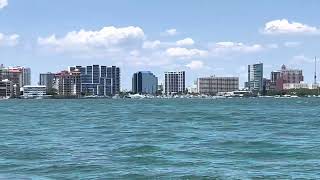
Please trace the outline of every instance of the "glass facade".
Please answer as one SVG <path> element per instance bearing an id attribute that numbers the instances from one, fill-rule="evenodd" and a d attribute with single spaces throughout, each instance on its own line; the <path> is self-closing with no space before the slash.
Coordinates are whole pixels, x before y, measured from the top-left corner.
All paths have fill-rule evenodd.
<path id="1" fill-rule="evenodd" d="M 249 90 L 254 91 L 259 91 L 259 92 L 263 91 L 263 63 L 258 63 L 260 64 L 256 64 L 250 65 L 248 67 L 248 86 Z"/>
<path id="2" fill-rule="evenodd" d="M 94 65 L 90 66 L 85 66 L 87 67 L 77 66 L 73 68 L 76 69 L 80 72 L 81 89 L 81 93 L 84 95 L 105 96 L 109 96 L 117 94 L 120 92 L 120 70 L 119 68 L 114 66 L 110 67 L 97 65 Z"/>
<path id="3" fill-rule="evenodd" d="M 158 78 L 152 73 L 148 71 L 142 71 L 140 72 L 134 73 L 132 80 L 132 92 L 136 94 L 155 94 L 157 91 L 158 82 Z"/>

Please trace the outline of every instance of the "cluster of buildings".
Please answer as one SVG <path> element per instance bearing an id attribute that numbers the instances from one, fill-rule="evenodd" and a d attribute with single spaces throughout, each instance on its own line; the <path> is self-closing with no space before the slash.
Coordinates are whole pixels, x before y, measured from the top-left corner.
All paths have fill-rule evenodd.
<path id="1" fill-rule="evenodd" d="M 112 96 L 120 94 L 120 68 L 115 66 L 102 66 L 98 65 L 82 66 L 72 66 L 67 69 L 57 73 L 40 73 L 39 85 L 31 86 L 31 72 L 30 68 L 22 67 L 5 67 L 1 64 L 0 69 L 0 97 L 4 98 L 15 97 L 40 97 L 54 95 L 62 97 L 71 97 L 94 96 L 103 97 Z M 232 92 L 248 92 L 258 94 L 262 94 L 268 91 L 281 91 L 291 89 L 310 88 L 308 84 L 304 83 L 303 71 L 298 69 L 290 69 L 283 65 L 280 70 L 272 71 L 269 79 L 263 76 L 264 72 L 263 63 L 248 65 L 248 79 L 243 90 L 239 91 L 239 77 L 218 77 L 214 76 L 204 77 L 199 77 L 193 87 L 186 89 L 186 75 L 185 71 L 170 71 L 164 73 L 164 84 L 159 85 L 158 78 L 151 71 L 140 71 L 133 74 L 132 79 L 132 89 L 131 93 L 145 95 L 176 95 L 189 93 L 211 95 L 217 95 Z M 312 88 L 318 87 L 315 75 L 315 83 Z"/>
<path id="2" fill-rule="evenodd" d="M 94 96 L 112 96 L 120 93 L 120 68 L 115 66 L 110 67 L 97 65 L 93 65 L 91 66 L 79 66 L 69 67 L 69 69 L 56 73 L 44 73 L 40 74 L 39 87 L 43 86 L 46 87 L 46 93 L 50 95 L 54 95 L 55 94 L 59 96 L 66 97 Z"/>
<path id="3" fill-rule="evenodd" d="M 263 73 L 264 75 L 263 68 L 263 63 L 259 63 L 257 64 L 249 65 L 248 68 L 248 80 L 245 84 L 245 89 L 249 90 L 254 92 L 261 93 L 268 91 L 277 91 L 277 92 L 285 90 L 296 89 L 309 89 L 318 88 L 318 85 L 316 79 L 316 75 L 315 77 L 315 81 L 313 85 L 309 87 L 309 84 L 305 83 L 304 84 L 304 80 L 303 71 L 300 69 L 292 69 L 288 68 L 284 65 L 282 65 L 281 69 L 276 71 L 272 71 L 269 79 L 265 78 L 264 79 Z"/>
<path id="4" fill-rule="evenodd" d="M 7 98 L 13 97 L 17 97 L 21 95 L 21 89 L 25 86 L 31 85 L 31 69 L 29 68 L 23 67 L 17 66 L 19 67 L 5 67 L 1 63 L 0 68 L 0 97 Z"/>

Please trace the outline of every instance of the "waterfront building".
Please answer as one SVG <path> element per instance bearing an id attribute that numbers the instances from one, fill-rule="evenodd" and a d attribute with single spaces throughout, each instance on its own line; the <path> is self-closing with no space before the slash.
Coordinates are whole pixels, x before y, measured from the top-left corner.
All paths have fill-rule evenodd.
<path id="1" fill-rule="evenodd" d="M 270 78 L 271 82 L 275 82 L 281 78 L 281 72 L 279 71 L 272 71 L 271 74 Z"/>
<path id="2" fill-rule="evenodd" d="M 285 83 L 283 84 L 283 88 L 284 90 L 297 89 L 307 89 L 311 88 L 309 86 L 309 84 L 303 83 L 299 82 L 301 83 Z"/>
<path id="3" fill-rule="evenodd" d="M 283 79 L 281 77 L 281 71 L 272 71 L 270 77 L 270 86 L 269 90 L 276 91 L 281 91 L 283 88 Z"/>
<path id="4" fill-rule="evenodd" d="M 194 84 L 190 86 L 187 88 L 188 93 L 194 94 L 198 93 L 198 91 L 197 84 Z"/>
<path id="5" fill-rule="evenodd" d="M 111 84 L 110 88 L 111 86 L 111 92 L 110 90 L 111 95 L 115 95 L 120 93 L 120 68 L 115 66 L 110 66 L 112 67 L 106 67 L 107 75 L 106 73 L 106 78 L 110 79 L 111 81 L 110 86 Z"/>
<path id="6" fill-rule="evenodd" d="M 40 76 L 39 81 L 39 85 L 46 86 L 46 92 L 48 93 L 52 93 L 53 89 L 54 82 L 56 74 L 48 72 L 49 73 L 41 73 Z"/>
<path id="7" fill-rule="evenodd" d="M 77 70 L 73 70 L 75 71 L 63 71 L 59 73 L 56 74 L 56 81 L 58 88 L 58 95 L 67 97 L 70 96 L 80 96 L 81 94 L 81 89 L 80 72 Z"/>
<path id="8" fill-rule="evenodd" d="M 282 65 L 281 70 L 271 72 L 271 79 L 270 86 L 270 90 L 281 91 L 281 90 L 293 87 L 297 87 L 299 85 L 293 85 L 294 84 L 298 84 L 304 81 L 303 71 L 298 69 L 289 69 L 284 65 Z M 302 87 L 305 87 L 305 85 L 302 85 Z M 289 84 L 290 84 L 292 85 L 288 85 Z"/>
<path id="9" fill-rule="evenodd" d="M 46 86 L 38 85 L 35 86 L 27 85 L 23 87 L 23 97 L 28 98 L 38 97 L 42 97 L 46 95 Z"/>
<path id="10" fill-rule="evenodd" d="M 185 87 L 185 71 L 172 71 L 168 72 L 165 72 L 165 94 L 176 94 L 185 93 L 186 88 Z"/>
<path id="11" fill-rule="evenodd" d="M 304 81 L 303 71 L 299 69 L 287 69 L 287 68 L 284 64 L 281 68 L 281 77 L 283 81 L 283 83 L 291 83 L 295 84 L 300 83 Z"/>
<path id="12" fill-rule="evenodd" d="M 239 78 L 237 77 L 220 77 L 210 76 L 212 77 L 208 77 L 198 78 L 197 83 L 197 85 L 198 93 L 203 94 L 211 95 L 215 95 L 220 92 L 230 92 L 239 90 Z"/>
<path id="13" fill-rule="evenodd" d="M 10 80 L 6 79 L 4 80 L 0 80 L 0 98 L 9 98 L 13 96 L 14 95 L 13 92 L 14 94 L 13 90 L 14 92 L 13 88 L 13 84 Z"/>
<path id="14" fill-rule="evenodd" d="M 20 88 L 21 88 L 26 85 L 30 85 L 31 83 L 31 70 L 30 68 L 17 66 L 18 67 L 4 67 L 2 64 L 0 67 L 0 78 L 3 79 L 7 79 L 13 83 L 14 89 L 14 96 L 19 96 L 20 94 Z"/>
<path id="15" fill-rule="evenodd" d="M 118 94 L 120 93 L 120 68 L 115 66 L 110 67 L 97 65 L 94 65 L 90 66 L 84 66 L 86 67 L 81 66 L 69 67 L 69 71 L 72 71 L 77 70 L 80 72 L 81 88 L 81 93 L 84 95 L 104 96 L 108 96 Z"/>
<path id="16" fill-rule="evenodd" d="M 22 87 L 27 85 L 31 85 L 31 69 L 29 68 L 24 67 L 20 67 L 22 72 L 22 76 L 23 82 Z"/>
<path id="17" fill-rule="evenodd" d="M 163 94 L 164 89 L 164 85 L 163 84 L 159 84 L 157 87 L 157 94 Z"/>
<path id="18" fill-rule="evenodd" d="M 140 71 L 138 72 L 133 74 L 132 81 L 132 92 L 135 94 L 156 94 L 157 90 L 158 83 L 158 79 L 154 74 L 149 71 Z"/>
<path id="19" fill-rule="evenodd" d="M 274 87 L 270 79 L 264 78 L 263 79 L 263 88 L 262 95 L 266 95 L 268 91 L 274 90 L 273 89 Z"/>
<path id="20" fill-rule="evenodd" d="M 259 64 L 248 65 L 248 89 L 251 91 L 262 92 L 263 90 L 263 63 L 257 63 Z"/>

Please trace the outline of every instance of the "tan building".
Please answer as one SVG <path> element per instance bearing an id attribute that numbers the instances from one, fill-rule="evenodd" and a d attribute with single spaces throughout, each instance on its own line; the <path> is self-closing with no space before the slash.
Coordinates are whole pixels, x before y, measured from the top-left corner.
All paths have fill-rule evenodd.
<path id="1" fill-rule="evenodd" d="M 207 94 L 214 95 L 220 92 L 230 92 L 239 90 L 239 78 L 237 77 L 217 77 L 211 76 L 213 77 L 208 77 L 198 78 L 197 83 L 197 85 L 198 93 L 203 94 Z"/>
<path id="2" fill-rule="evenodd" d="M 81 94 L 81 89 L 80 72 L 78 71 L 70 71 L 72 72 L 66 71 L 62 71 L 56 75 L 56 79 L 58 87 L 58 95 L 63 96 L 80 96 Z"/>

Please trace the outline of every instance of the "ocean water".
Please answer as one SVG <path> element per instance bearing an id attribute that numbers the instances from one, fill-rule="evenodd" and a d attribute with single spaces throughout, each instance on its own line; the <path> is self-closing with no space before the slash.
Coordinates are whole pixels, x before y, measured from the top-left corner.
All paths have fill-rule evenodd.
<path id="1" fill-rule="evenodd" d="M 0 179 L 179 179 L 320 179 L 320 99 L 304 98 L 295 99 L 218 99 L 214 100 L 194 99 L 177 99 L 113 100 L 109 99 L 91 100 L 6 100 L 0 101 Z"/>

